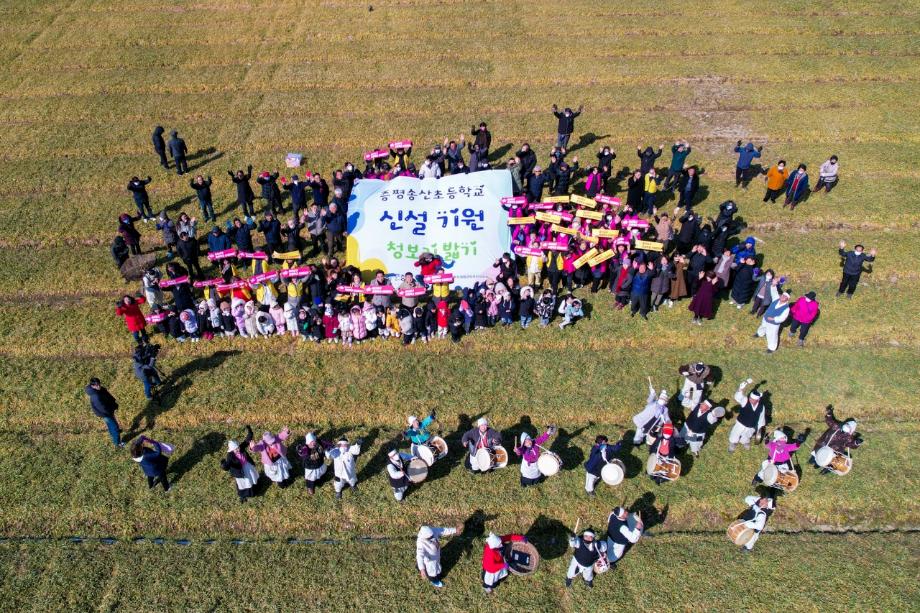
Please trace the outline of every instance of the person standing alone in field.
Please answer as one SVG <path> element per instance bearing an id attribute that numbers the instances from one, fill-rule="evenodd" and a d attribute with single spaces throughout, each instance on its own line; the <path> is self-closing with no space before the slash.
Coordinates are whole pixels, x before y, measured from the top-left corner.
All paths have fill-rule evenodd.
<path id="1" fill-rule="evenodd" d="M 579 106 L 578 111 L 573 112 L 571 108 L 567 107 L 560 114 L 557 105 L 553 104 L 552 109 L 555 116 L 558 120 L 556 146 L 567 150 L 570 138 L 574 131 L 574 124 L 575 118 L 579 116 L 583 110 L 583 106 Z"/>
<path id="2" fill-rule="evenodd" d="M 171 133 L 171 138 L 168 144 L 169 150 L 173 158 L 176 168 L 177 174 L 182 175 L 188 172 L 188 166 L 186 157 L 187 153 L 187 147 L 185 141 L 180 138 L 177 131 L 173 130 Z"/>
<path id="3" fill-rule="evenodd" d="M 829 159 L 822 164 L 819 170 L 819 179 L 813 193 L 817 193 L 824 189 L 828 195 L 838 182 L 838 156 L 832 155 Z"/>
<path id="4" fill-rule="evenodd" d="M 121 447 L 126 446 L 121 441 L 121 429 L 115 417 L 115 412 L 118 408 L 118 403 L 108 390 L 102 386 L 100 381 L 97 377 L 92 377 L 84 391 L 89 398 L 91 407 L 94 414 L 105 422 L 110 436 L 114 445 Z"/>
<path id="5" fill-rule="evenodd" d="M 847 298 L 852 298 L 858 285 L 863 269 L 863 262 L 873 262 L 876 255 L 876 248 L 871 249 L 867 255 L 862 244 L 857 244 L 852 251 L 845 251 L 846 244 L 845 241 L 840 241 L 838 253 L 843 260 L 843 272 L 841 281 L 836 296 L 839 297 L 846 292 Z"/>
<path id="6" fill-rule="evenodd" d="M 738 157 L 735 175 L 736 187 L 740 186 L 746 189 L 751 177 L 751 168 L 753 160 L 761 157 L 762 146 L 755 148 L 753 143 L 749 142 L 742 147 L 742 141 L 738 140 L 733 152 L 738 153 Z"/>
<path id="7" fill-rule="evenodd" d="M 152 134 L 152 143 L 155 153 L 159 156 L 161 167 L 168 169 L 169 167 L 168 161 L 166 155 L 166 144 L 163 137 L 164 129 L 162 126 L 156 126 Z"/>

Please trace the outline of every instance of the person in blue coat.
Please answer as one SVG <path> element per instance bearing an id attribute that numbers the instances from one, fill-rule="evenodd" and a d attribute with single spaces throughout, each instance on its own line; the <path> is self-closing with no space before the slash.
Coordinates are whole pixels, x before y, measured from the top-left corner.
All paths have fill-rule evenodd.
<path id="1" fill-rule="evenodd" d="M 745 238 L 744 243 L 734 246 L 731 251 L 734 256 L 734 264 L 739 265 L 743 259 L 749 258 L 756 259 L 756 240 L 752 235 Z"/>
<path id="2" fill-rule="evenodd" d="M 335 203 L 332 203 L 324 214 L 323 218 L 326 224 L 327 256 L 331 258 L 338 248 L 344 251 L 344 240 L 347 230 L 347 219 L 344 214 L 340 211 Z"/>
<path id="3" fill-rule="evenodd" d="M 783 207 L 789 206 L 793 211 L 797 205 L 808 193 L 809 179 L 807 172 L 807 168 L 805 164 L 799 164 L 796 172 L 791 174 L 787 179 L 786 184 L 786 198 Z"/>
<path id="4" fill-rule="evenodd" d="M 146 190 L 146 186 L 153 180 L 149 175 L 144 181 L 140 179 L 136 176 L 132 177 L 127 186 L 127 190 L 131 192 L 139 214 L 145 223 L 154 218 L 154 214 L 149 203 L 149 196 Z"/>
<path id="5" fill-rule="evenodd" d="M 611 462 L 619 452 L 621 448 L 621 440 L 610 446 L 607 435 L 598 435 L 595 440 L 595 444 L 590 451 L 588 459 L 584 466 L 586 470 L 585 490 L 591 496 L 595 496 L 595 488 L 598 482 L 601 478 L 601 473 L 605 465 Z"/>
<path id="6" fill-rule="evenodd" d="M 293 218 L 299 221 L 299 211 L 305 207 L 307 198 L 306 191 L 310 184 L 299 179 L 298 175 L 293 175 L 290 184 L 283 177 L 281 180 L 283 189 L 290 192 L 291 196 Z"/>
<path id="7" fill-rule="evenodd" d="M 186 156 L 188 151 L 185 141 L 180 138 L 177 131 L 173 130 L 171 133 L 171 138 L 168 143 L 168 147 L 174 161 L 178 176 L 188 172 L 188 166 Z"/>
<path id="8" fill-rule="evenodd" d="M 755 148 L 753 143 L 749 142 L 742 147 L 742 141 L 738 139 L 734 152 L 738 153 L 735 176 L 736 183 L 736 187 L 741 186 L 746 188 L 751 178 L 750 173 L 753 160 L 761 157 L 762 146 Z"/>
<path id="9" fill-rule="evenodd" d="M 648 319 L 647 315 L 649 308 L 649 296 L 651 283 L 654 273 L 648 269 L 645 263 L 640 263 L 637 271 L 632 280 L 630 292 L 631 317 L 633 317 L 638 311 L 643 319 Z"/>
<path id="10" fill-rule="evenodd" d="M 217 252 L 226 250 L 232 247 L 231 239 L 220 229 L 220 227 L 215 225 L 212 229 L 207 238 L 208 246 L 210 252 Z"/>
<path id="11" fill-rule="evenodd" d="M 164 492 L 168 492 L 173 488 L 169 483 L 166 471 L 168 463 L 168 457 L 163 452 L 163 447 L 160 443 L 142 435 L 131 444 L 131 458 L 139 464 L 147 479 L 149 489 L 153 489 L 157 483 L 162 484 Z"/>
<path id="12" fill-rule="evenodd" d="M 234 218 L 230 236 L 231 240 L 235 243 L 238 250 L 248 252 L 254 252 L 254 247 L 251 235 L 251 229 L 249 225 L 244 223 L 238 218 Z"/>

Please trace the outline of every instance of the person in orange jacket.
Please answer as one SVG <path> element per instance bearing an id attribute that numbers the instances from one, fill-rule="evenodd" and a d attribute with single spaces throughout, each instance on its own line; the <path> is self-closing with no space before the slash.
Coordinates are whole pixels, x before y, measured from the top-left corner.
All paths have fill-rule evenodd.
<path id="1" fill-rule="evenodd" d="M 789 177 L 790 171 L 786 168 L 786 164 L 785 160 L 779 160 L 777 164 L 771 167 L 766 174 L 765 180 L 767 189 L 763 199 L 764 203 L 768 202 L 775 203 L 778 196 L 783 193 L 786 181 Z"/>
<path id="2" fill-rule="evenodd" d="M 514 541 L 527 541 L 523 535 L 509 534 L 500 537 L 494 533 L 490 533 L 484 546 L 482 560 L 482 582 L 484 590 L 489 595 L 509 573 L 509 567 L 503 553 L 504 544 Z"/>

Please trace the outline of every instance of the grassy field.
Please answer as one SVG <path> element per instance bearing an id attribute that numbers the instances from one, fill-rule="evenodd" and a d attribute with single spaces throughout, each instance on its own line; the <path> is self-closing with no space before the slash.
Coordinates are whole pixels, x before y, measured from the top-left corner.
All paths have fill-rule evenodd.
<path id="1" fill-rule="evenodd" d="M 786 1 L 760 6 L 738 1 L 641 4 L 386 0 L 365 4 L 341 2 L 146 2 L 12 0 L 0 8 L 0 162 L 0 446 L 0 601 L 4 610 L 289 610 L 311 601 L 328 610 L 586 610 L 593 608 L 752 610 L 917 610 L 920 512 L 914 456 L 920 437 L 914 389 L 920 367 L 915 251 L 920 243 L 920 118 L 915 109 L 920 80 L 918 2 Z M 459 344 L 314 346 L 284 338 L 165 344 L 161 363 L 174 380 L 161 405 L 148 405 L 130 368 L 130 337 L 113 313 L 113 300 L 128 291 L 107 254 L 119 212 L 135 210 L 125 186 L 131 175 L 152 175 L 152 208 L 199 215 L 187 178 L 160 170 L 148 142 L 153 125 L 178 129 L 190 146 L 193 172 L 212 176 L 221 223 L 237 212 L 228 168 L 279 169 L 287 151 L 303 151 L 309 168 L 325 174 L 391 138 L 412 138 L 422 149 L 486 120 L 502 160 L 528 140 L 544 165 L 556 131 L 550 105 L 587 107 L 571 143 L 583 164 L 605 143 L 616 149 L 618 169 L 636 166 L 635 147 L 688 139 L 703 174 L 704 215 L 733 197 L 768 266 L 787 276 L 793 292 L 817 291 L 823 312 L 803 350 L 784 340 L 779 352 L 767 357 L 753 318 L 723 304 L 713 322 L 691 327 L 685 300 L 641 323 L 613 310 L 609 295 L 588 296 L 591 316 L 573 329 L 490 330 Z M 720 368 L 713 398 L 726 403 L 744 376 L 767 382 L 775 422 L 821 434 L 823 407 L 858 418 L 865 441 L 847 478 L 823 477 L 806 466 L 800 490 L 783 498 L 754 554 L 744 557 L 724 537 L 724 528 L 741 510 L 762 452 L 727 454 L 725 423 L 679 482 L 656 488 L 641 472 L 645 454 L 633 451 L 625 484 L 585 497 L 581 464 L 596 433 L 623 434 L 646 395 L 646 375 L 673 391 L 678 384 L 677 367 L 695 359 Z M 386 450 L 410 413 L 421 414 L 437 408 L 445 437 L 454 445 L 468 421 L 485 413 L 507 437 L 555 422 L 563 429 L 553 444 L 566 469 L 538 489 L 519 491 L 517 466 L 484 477 L 465 473 L 456 450 L 401 506 L 394 502 L 382 470 Z M 228 439 L 247 425 L 367 437 L 360 461 L 361 493 L 336 505 L 328 484 L 311 498 L 300 483 L 238 505 L 232 482 L 218 465 Z M 565 531 L 577 520 L 600 527 L 614 504 L 627 504 L 656 517 L 648 537 L 591 591 L 563 589 Z M 764 144 L 763 164 L 807 162 L 814 183 L 819 165 L 832 153 L 841 157 L 841 183 L 831 195 L 814 195 L 794 212 L 762 204 L 759 180 L 746 191 L 733 187 L 735 140 Z M 123 428 L 174 443 L 173 493 L 149 493 L 125 451 L 114 451 L 81 391 L 90 375 L 98 375 L 119 400 Z M 482 536 L 490 530 L 528 532 L 545 560 L 536 576 L 509 581 L 489 600 L 477 582 Z M 420 523 L 466 526 L 462 537 L 445 544 L 448 589 L 434 594 L 415 574 L 413 536 Z M 878 247 L 879 258 L 851 302 L 835 300 L 838 240 Z M 145 250 L 163 251 L 158 233 L 143 224 Z"/>

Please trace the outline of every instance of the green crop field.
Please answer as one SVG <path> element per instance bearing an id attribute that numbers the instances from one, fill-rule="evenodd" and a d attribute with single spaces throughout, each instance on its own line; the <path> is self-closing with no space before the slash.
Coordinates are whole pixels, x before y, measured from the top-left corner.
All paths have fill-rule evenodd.
<path id="1" fill-rule="evenodd" d="M 920 3 L 884 1 L 676 2 L 381 0 L 266 1 L 8 0 L 0 9 L 0 450 L 0 610 L 325 610 L 335 611 L 608 610 L 920 610 L 920 509 L 916 468 L 920 429 L 915 395 L 920 363 L 917 250 L 920 245 Z M 276 337 L 163 344 L 161 363 L 172 381 L 160 404 L 148 404 L 130 366 L 131 339 L 112 302 L 138 286 L 123 282 L 108 253 L 119 213 L 135 211 L 126 183 L 132 175 L 151 176 L 153 210 L 199 214 L 186 178 L 159 168 L 148 138 L 155 124 L 179 130 L 190 147 L 193 172 L 210 175 L 221 224 L 238 210 L 228 168 L 281 168 L 287 151 L 304 151 L 308 167 L 325 175 L 391 138 L 412 138 L 420 151 L 486 120 L 503 160 L 528 140 L 544 166 L 556 133 L 551 104 L 584 108 L 571 143 L 584 164 L 606 143 L 617 152 L 616 168 L 636 167 L 635 147 L 690 140 L 706 196 L 698 208 L 708 216 L 731 197 L 767 265 L 787 277 L 794 296 L 814 289 L 823 309 L 804 349 L 784 337 L 778 353 L 767 355 L 754 318 L 723 303 L 714 320 L 692 327 L 686 299 L 642 322 L 614 309 L 610 293 L 576 292 L 591 304 L 591 316 L 569 330 L 512 327 L 408 348 L 382 340 L 349 349 Z M 723 533 L 743 507 L 763 451 L 727 453 L 724 422 L 678 482 L 656 487 L 643 473 L 645 451 L 631 451 L 626 482 L 587 498 L 582 465 L 597 433 L 619 438 L 645 400 L 647 375 L 674 392 L 678 366 L 701 359 L 721 371 L 711 397 L 727 404 L 740 380 L 751 376 L 770 392 L 774 424 L 822 433 L 824 406 L 858 419 L 865 440 L 847 477 L 823 476 L 805 465 L 800 489 L 782 498 L 753 554 L 742 554 Z M 219 466 L 228 438 L 241 438 L 245 423 L 259 432 L 288 426 L 299 440 L 307 430 L 366 437 L 358 464 L 360 492 L 337 503 L 327 483 L 311 498 L 300 481 L 239 505 L 232 480 Z M 537 488 L 519 489 L 517 464 L 485 476 L 465 472 L 457 445 L 463 426 L 484 414 L 508 437 L 555 422 L 562 430 L 551 446 L 565 461 L 562 472 Z M 588 592 L 582 583 L 565 589 L 566 533 L 577 521 L 602 529 L 612 505 L 628 504 L 654 518 L 646 538 Z M 748 191 L 734 188 L 734 144 L 739 138 L 764 145 L 763 164 L 807 162 L 814 184 L 821 161 L 838 154 L 842 179 L 831 195 L 814 195 L 793 212 L 762 204 L 760 179 Z M 410 415 L 435 409 L 454 452 L 401 505 L 394 501 L 383 470 L 385 455 Z M 149 490 L 126 450 L 115 450 L 82 391 L 93 374 L 119 399 L 121 426 L 176 445 L 170 468 L 176 491 Z M 488 531 L 528 533 L 544 557 L 534 576 L 509 580 L 488 597 L 478 583 L 483 537 Z M 422 524 L 465 526 L 461 536 L 443 541 L 447 588 L 435 592 L 414 570 L 414 534 Z M 839 240 L 878 248 L 878 258 L 852 300 L 836 300 Z M 144 250 L 165 254 L 158 232 L 141 223 Z"/>

